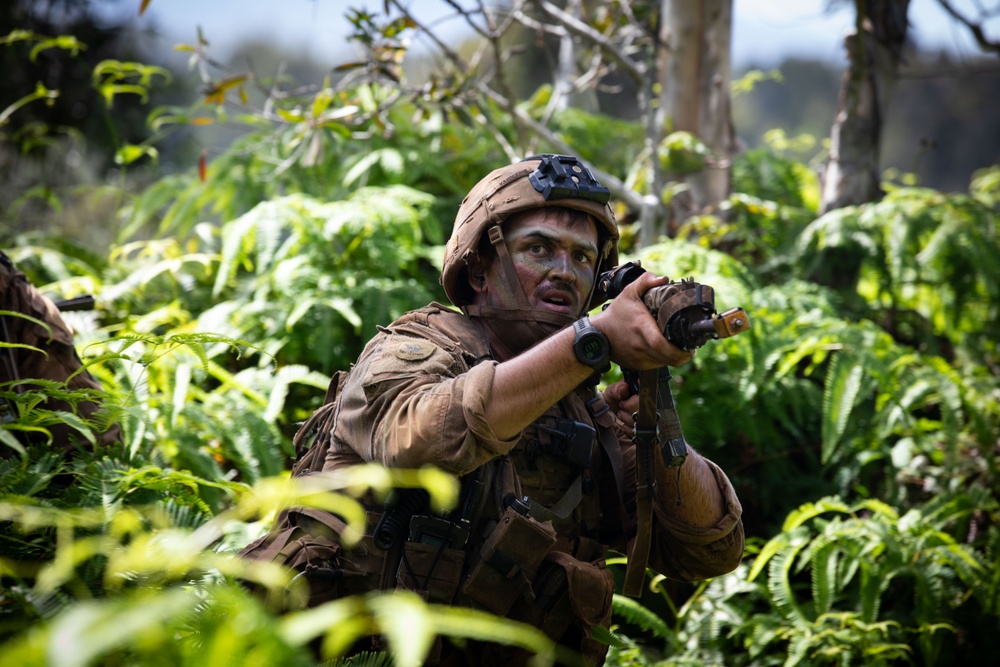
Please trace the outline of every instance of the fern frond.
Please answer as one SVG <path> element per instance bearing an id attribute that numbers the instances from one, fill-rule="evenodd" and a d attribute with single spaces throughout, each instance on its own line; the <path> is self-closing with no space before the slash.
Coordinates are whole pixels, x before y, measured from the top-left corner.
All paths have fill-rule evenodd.
<path id="1" fill-rule="evenodd" d="M 852 511 L 839 497 L 831 496 L 819 500 L 813 503 L 805 503 L 789 513 L 783 525 L 782 530 L 786 532 L 794 531 L 808 521 L 816 517 L 829 512 L 848 513 Z"/>
<path id="2" fill-rule="evenodd" d="M 860 596 L 861 618 L 865 623 L 872 623 L 877 620 L 880 607 L 882 593 L 889 585 L 895 573 L 880 564 L 874 564 L 866 560 L 861 560 Z"/>
<path id="3" fill-rule="evenodd" d="M 392 667 L 394 663 L 394 659 L 392 654 L 385 652 L 362 651 L 351 656 L 341 657 L 331 661 L 326 661 L 319 663 L 319 667 Z"/>
<path id="4" fill-rule="evenodd" d="M 797 625 L 808 624 L 809 620 L 807 615 L 798 602 L 795 586 L 792 581 L 792 570 L 799 552 L 808 542 L 806 532 L 797 530 L 788 544 L 776 553 L 771 559 L 768 565 L 768 588 L 771 594 L 774 606 L 783 613 L 786 619 Z"/>
<path id="5" fill-rule="evenodd" d="M 857 513 L 863 510 L 866 510 L 890 522 L 895 522 L 899 520 L 899 513 L 892 507 L 886 503 L 877 499 L 873 499 L 869 498 L 861 501 L 852 506 L 848 511 L 852 513 Z"/>
<path id="6" fill-rule="evenodd" d="M 750 633 L 747 650 L 749 656 L 753 659 L 770 652 L 774 650 L 773 645 L 782 640 L 783 631 L 787 628 L 779 619 L 771 615 L 758 615 L 753 617 L 750 626 Z"/>
<path id="7" fill-rule="evenodd" d="M 220 263 L 216 271 L 216 280 L 211 293 L 216 297 L 220 296 L 235 273 L 238 266 L 250 264 L 249 251 L 255 241 L 256 235 L 256 229 L 260 219 L 276 207 L 273 202 L 266 202 L 238 218 L 227 226 L 222 249 Z"/>
<path id="8" fill-rule="evenodd" d="M 624 620 L 652 633 L 656 636 L 663 639 L 669 638 L 670 630 L 660 617 L 634 599 L 616 593 L 613 598 L 613 613 Z"/>
<path id="9" fill-rule="evenodd" d="M 826 376 L 823 405 L 822 432 L 822 462 L 827 463 L 833 459 L 859 396 L 865 371 L 865 367 L 859 358 L 841 352 L 834 357 Z"/>
<path id="10" fill-rule="evenodd" d="M 838 591 L 840 554 L 838 546 L 832 542 L 828 542 L 814 552 L 811 558 L 811 570 L 812 592 L 814 607 L 817 616 L 827 612 L 831 609 L 835 596 Z"/>
<path id="11" fill-rule="evenodd" d="M 613 648 L 624 649 L 630 646 L 616 633 L 612 630 L 601 626 L 590 626 L 591 637 L 595 640 L 603 644 Z"/>
<path id="12" fill-rule="evenodd" d="M 782 667 L 794 667 L 802 663 L 807 659 L 811 645 L 811 638 L 803 634 L 794 634 L 788 644 L 788 655 Z"/>
<path id="13" fill-rule="evenodd" d="M 40 618 L 48 620 L 55 618 L 72 606 L 74 601 L 70 596 L 60 589 L 56 589 L 48 592 L 32 589 L 25 597 L 25 601 L 30 605 Z"/>

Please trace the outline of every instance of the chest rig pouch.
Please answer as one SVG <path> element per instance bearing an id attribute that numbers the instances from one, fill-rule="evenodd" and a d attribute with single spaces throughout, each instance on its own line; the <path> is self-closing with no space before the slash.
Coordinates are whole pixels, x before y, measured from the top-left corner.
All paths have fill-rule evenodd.
<path id="1" fill-rule="evenodd" d="M 549 508 L 522 493 L 518 472 L 511 458 L 502 459 L 500 479 L 509 478 L 506 482 L 498 482 L 496 488 L 502 511 L 478 552 L 476 560 L 463 586 L 463 594 L 486 609 L 499 615 L 507 615 L 518 600 L 534 601 L 538 592 L 533 589 L 540 568 L 550 557 L 558 538 L 553 523 L 568 517 L 579 504 L 583 494 L 583 482 L 595 462 L 597 430 L 589 424 L 553 415 L 545 415 L 530 426 L 523 453 L 529 469 L 536 469 L 540 457 L 545 455 L 559 459 L 573 471 L 575 478 L 559 501 Z"/>
<path id="2" fill-rule="evenodd" d="M 539 434 L 526 444 L 526 456 L 530 467 L 534 464 L 540 455 L 545 454 L 561 458 L 579 469 L 590 469 L 594 464 L 598 431 L 592 426 L 582 422 L 564 418 L 548 417 L 531 424 Z"/>
<path id="3" fill-rule="evenodd" d="M 464 595 L 492 613 L 503 616 L 507 615 L 516 602 L 523 597 L 531 601 L 535 598 L 532 584 L 539 567 L 549 554 L 556 542 L 556 532 L 551 522 L 542 523 L 530 517 L 518 506 L 512 505 L 505 510 L 479 551 L 479 557 L 463 586 Z"/>
<path id="4" fill-rule="evenodd" d="M 430 603 L 451 604 L 458 590 L 466 559 L 466 550 L 475 520 L 480 511 L 487 465 L 462 479 L 463 501 L 456 510 L 436 514 L 430 512 L 428 493 L 422 489 L 394 490 L 373 532 L 375 544 L 386 551 L 401 553 L 396 578 L 397 589 L 415 592 Z"/>

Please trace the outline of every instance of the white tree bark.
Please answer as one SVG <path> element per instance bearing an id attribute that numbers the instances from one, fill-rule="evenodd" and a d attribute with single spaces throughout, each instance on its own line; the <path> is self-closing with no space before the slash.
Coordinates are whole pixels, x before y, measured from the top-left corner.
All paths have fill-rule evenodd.
<path id="1" fill-rule="evenodd" d="M 684 218 L 715 206 L 729 195 L 731 186 L 730 169 L 731 159 L 736 149 L 736 140 L 731 121 L 730 100 L 731 65 L 732 0 L 662 0 L 661 8 L 660 61 L 661 86 L 660 103 L 660 126 L 693 133 L 712 150 L 713 156 L 704 170 L 683 177 L 689 189 L 687 195 L 678 200 L 673 212 L 674 218 L 668 232 L 672 235 Z"/>
<path id="2" fill-rule="evenodd" d="M 575 108 L 592 113 L 599 111 L 595 90 L 591 87 L 582 87 L 578 81 L 580 74 L 580 69 L 577 62 L 576 36 L 567 31 L 560 37 L 557 69 L 553 86 L 553 108 L 559 110 Z M 582 13 L 582 0 L 567 0 L 565 11 L 576 20 L 580 20 Z"/>

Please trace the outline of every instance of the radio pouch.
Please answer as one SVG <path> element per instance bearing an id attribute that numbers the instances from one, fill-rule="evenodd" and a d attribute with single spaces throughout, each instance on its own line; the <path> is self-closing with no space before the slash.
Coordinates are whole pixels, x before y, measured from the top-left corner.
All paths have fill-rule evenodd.
<path id="1" fill-rule="evenodd" d="M 480 549 L 478 562 L 473 567 L 463 587 L 463 593 L 469 598 L 494 614 L 504 616 L 522 596 L 533 601 L 534 595 L 531 585 L 539 566 L 556 543 L 556 534 L 551 522 L 541 522 L 518 513 L 514 507 L 508 507 Z"/>

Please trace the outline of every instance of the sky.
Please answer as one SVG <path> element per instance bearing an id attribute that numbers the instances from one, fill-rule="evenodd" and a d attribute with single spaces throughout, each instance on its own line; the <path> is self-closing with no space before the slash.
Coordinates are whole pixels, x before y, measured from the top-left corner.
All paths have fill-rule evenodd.
<path id="1" fill-rule="evenodd" d="M 169 47 L 179 42 L 195 42 L 199 25 L 215 56 L 224 62 L 228 54 L 243 40 L 253 38 L 272 40 L 289 50 L 335 66 L 353 56 L 352 46 L 346 41 L 350 26 L 344 16 L 349 7 L 363 7 L 371 11 L 381 11 L 381 0 L 152 0 L 146 12 L 138 21 L 140 26 L 155 26 L 160 34 L 161 47 Z M 828 11 L 829 0 L 734 0 L 734 18 L 732 47 L 734 69 L 777 66 L 784 58 L 795 56 L 820 59 L 835 63 L 844 62 L 842 39 L 853 23 L 853 2 L 838 2 Z M 936 0 L 911 0 L 909 15 L 911 22 L 910 34 L 921 46 L 969 56 L 978 55 L 978 49 L 966 29 L 947 16 Z M 457 20 L 447 18 L 450 10 L 445 0 L 410 0 L 411 10 L 424 22 L 433 22 L 449 38 L 462 39 L 464 26 Z M 973 17 L 977 4 L 995 5 L 994 0 L 950 0 Z M 142 0 L 118 0 L 118 11 L 135 15 Z M 994 39 L 1000 38 L 999 24 L 989 36 Z"/>

